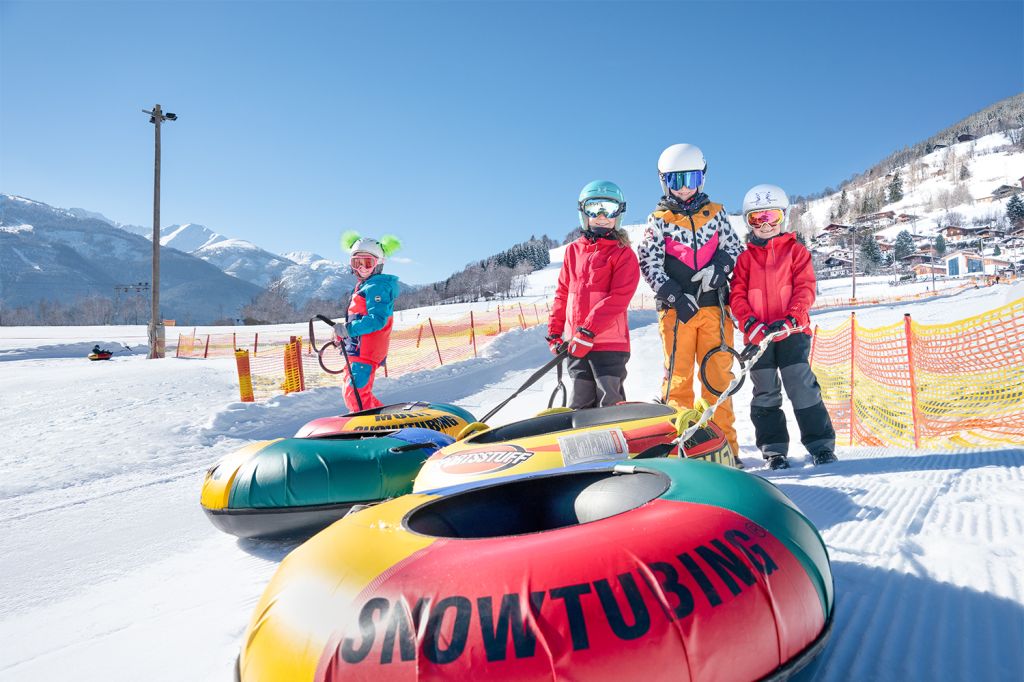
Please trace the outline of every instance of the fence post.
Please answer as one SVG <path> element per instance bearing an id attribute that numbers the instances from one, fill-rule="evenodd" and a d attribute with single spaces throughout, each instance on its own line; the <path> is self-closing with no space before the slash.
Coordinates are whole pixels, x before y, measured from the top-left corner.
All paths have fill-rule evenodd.
<path id="1" fill-rule="evenodd" d="M 236 332 L 233 332 L 232 335 L 233 340 L 232 342 L 233 350 L 237 350 L 237 343 Z"/>
<path id="2" fill-rule="evenodd" d="M 911 315 L 907 312 L 904 316 L 904 324 L 907 352 L 907 360 L 912 413 L 912 419 L 914 438 L 914 445 L 915 449 L 920 448 L 919 408 L 917 401 L 917 389 L 916 382 L 915 363 L 913 349 L 913 335 L 911 323 Z"/>
<path id="3" fill-rule="evenodd" d="M 538 308 L 536 303 L 534 303 L 534 307 L 535 315 L 537 322 L 538 325 L 541 324 L 541 320 L 539 314 Z"/>
<path id="4" fill-rule="evenodd" d="M 432 319 L 428 317 L 428 321 L 434 341 L 438 356 L 440 365 L 443 365 L 443 359 L 440 351 L 439 346 L 434 328 L 432 323 Z"/>
<path id="5" fill-rule="evenodd" d="M 305 391 L 304 376 L 304 372 L 302 358 L 302 337 L 299 337 L 297 342 L 295 345 L 295 363 L 297 372 L 298 386 L 298 391 Z"/>
<path id="6" fill-rule="evenodd" d="M 525 314 L 524 314 L 521 302 L 518 305 L 520 313 L 520 323 L 523 330 L 527 328 L 525 320 Z"/>
<path id="7" fill-rule="evenodd" d="M 812 336 L 811 346 L 808 363 L 811 368 L 813 373 L 814 357 L 816 348 L 816 344 L 819 327 L 817 324 L 815 324 Z"/>
<path id="8" fill-rule="evenodd" d="M 500 303 L 497 307 L 498 327 L 498 334 L 501 334 L 503 330 L 502 329 L 501 306 Z"/>
<path id="9" fill-rule="evenodd" d="M 297 369 L 295 365 L 296 355 L 295 349 L 296 341 L 296 337 L 291 336 L 289 341 L 284 348 L 284 372 L 285 376 L 284 383 L 284 392 L 287 394 L 296 392 L 298 388 L 298 383 Z"/>
<path id="10" fill-rule="evenodd" d="M 475 325 L 474 314 L 472 310 L 470 312 L 470 333 L 471 343 L 473 347 L 474 358 L 478 357 L 477 356 L 477 345 L 475 333 Z"/>
<path id="11" fill-rule="evenodd" d="M 208 334 L 207 333 L 205 346 L 203 358 L 206 359 L 208 356 L 208 352 L 210 339 L 210 335 Z"/>
<path id="12" fill-rule="evenodd" d="M 422 322 L 419 328 L 416 343 L 416 348 L 419 348 L 420 346 L 423 331 L 423 327 Z"/>
<path id="13" fill-rule="evenodd" d="M 243 402 L 254 402 L 254 397 L 249 356 L 248 350 L 236 350 L 235 353 L 238 376 L 239 380 L 240 400 Z"/>
<path id="14" fill-rule="evenodd" d="M 177 342 L 175 357 L 178 358 L 180 357 L 180 353 L 183 335 L 179 332 L 178 344 Z"/>
<path id="15" fill-rule="evenodd" d="M 851 343 L 850 356 L 851 367 L 850 374 L 850 399 L 849 404 L 850 422 L 849 445 L 854 445 L 855 415 L 855 406 L 854 393 L 855 383 L 854 378 L 856 359 L 856 323 L 855 312 L 851 311 L 850 324 L 851 328 L 850 345 Z"/>

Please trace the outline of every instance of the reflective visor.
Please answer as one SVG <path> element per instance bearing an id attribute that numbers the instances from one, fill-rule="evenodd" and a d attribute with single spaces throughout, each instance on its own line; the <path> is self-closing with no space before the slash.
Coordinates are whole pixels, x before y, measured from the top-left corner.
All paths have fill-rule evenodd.
<path id="1" fill-rule="evenodd" d="M 784 218 L 784 211 L 776 208 L 767 209 L 751 211 L 746 214 L 746 220 L 748 225 L 752 227 L 756 227 L 764 223 L 768 223 L 772 227 L 778 226 Z"/>
<path id="2" fill-rule="evenodd" d="M 350 263 L 353 270 L 371 270 L 377 266 L 377 259 L 373 255 L 360 253 L 352 255 Z"/>
<path id="3" fill-rule="evenodd" d="M 662 179 L 670 190 L 679 190 L 684 188 L 691 189 L 697 189 L 703 184 L 704 178 L 704 172 L 701 170 L 692 170 L 688 171 L 679 171 L 664 173 L 660 174 Z"/>
<path id="4" fill-rule="evenodd" d="M 590 217 L 596 217 L 600 215 L 604 215 L 609 218 L 614 218 L 624 212 L 626 204 L 610 198 L 592 198 L 580 202 L 580 210 Z"/>

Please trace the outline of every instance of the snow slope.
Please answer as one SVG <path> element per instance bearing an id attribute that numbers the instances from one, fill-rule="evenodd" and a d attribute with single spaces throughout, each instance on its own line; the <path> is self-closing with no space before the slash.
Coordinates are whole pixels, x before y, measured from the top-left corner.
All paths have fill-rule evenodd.
<path id="1" fill-rule="evenodd" d="M 332 388 L 285 396 L 260 404 L 240 404 L 231 361 L 146 360 L 140 355 L 119 355 L 106 364 L 83 361 L 80 344 L 95 342 L 97 329 L 50 338 L 40 331 L 0 328 L 0 428 L 7 438 L 0 465 L 0 681 L 64 680 L 71 670 L 75 680 L 228 680 L 244 627 L 266 582 L 294 543 L 237 540 L 214 530 L 197 505 L 203 470 L 219 458 L 251 440 L 290 434 L 306 420 L 341 411 L 341 397 Z M 836 582 L 836 621 L 829 646 L 798 679 L 1024 680 L 1024 447 L 950 452 L 905 451 L 876 448 L 839 448 L 840 463 L 821 468 L 810 467 L 798 452 L 790 471 L 765 471 L 752 444 L 748 387 L 736 398 L 742 457 L 750 472 L 777 483 L 819 527 L 830 549 Z M 480 415 L 510 393 L 548 356 L 541 328 L 509 333 L 490 346 L 484 358 L 379 383 L 385 401 L 448 400 Z M 1024 291 L 1006 285 L 966 292 L 942 301 L 878 307 L 863 312 L 863 324 L 891 324 L 907 310 L 920 320 L 956 319 L 996 306 Z M 656 396 L 663 367 L 653 312 L 632 314 L 633 352 L 626 389 L 634 400 Z M 499 423 L 529 416 L 544 405 L 554 380 L 543 380 L 497 415 Z M 106 339 L 135 337 L 138 328 L 106 328 Z M 828 313 L 814 318 L 821 324 L 838 323 L 846 313 Z"/>
<path id="2" fill-rule="evenodd" d="M 934 236 L 938 228 L 952 224 L 945 216 L 959 214 L 961 226 L 969 226 L 975 221 L 987 226 L 995 226 L 1005 214 L 1007 199 L 989 201 L 992 191 L 1005 184 L 1018 186 L 1024 173 L 1024 151 L 1011 147 L 1006 133 L 996 133 L 934 151 L 911 164 L 898 167 L 903 183 L 904 197 L 899 201 L 883 205 L 879 210 L 918 216 L 917 222 L 892 225 L 875 233 L 893 241 L 899 232 L 905 229 L 915 234 Z M 817 233 L 831 222 L 830 212 L 838 203 L 841 191 L 806 203 L 804 217 Z M 966 163 L 970 176 L 962 182 L 971 199 L 943 206 L 942 196 L 951 192 L 959 181 L 959 169 Z M 855 206 L 855 195 L 866 186 L 881 187 L 889 182 L 883 178 L 870 181 L 859 181 L 847 188 L 849 202 Z M 846 219 L 840 222 L 848 223 L 860 213 L 854 208 Z"/>

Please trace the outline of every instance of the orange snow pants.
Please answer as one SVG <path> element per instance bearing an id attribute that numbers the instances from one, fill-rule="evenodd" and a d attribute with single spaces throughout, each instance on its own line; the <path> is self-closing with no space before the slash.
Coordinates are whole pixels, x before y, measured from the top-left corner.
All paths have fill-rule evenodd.
<path id="1" fill-rule="evenodd" d="M 695 372 L 699 378 L 700 363 L 708 352 L 721 344 L 720 309 L 716 306 L 700 308 L 695 316 L 683 324 L 679 324 L 676 333 L 675 356 L 673 374 L 669 376 L 676 311 L 671 309 L 659 312 L 659 327 L 663 343 L 665 363 L 665 378 L 662 385 L 662 396 L 665 395 L 666 383 L 671 382 L 668 394 L 668 403 L 678 408 L 692 408 L 695 398 L 693 387 Z M 708 380 L 716 390 L 723 390 L 733 379 L 732 371 L 733 357 L 727 353 L 715 353 L 710 360 L 706 371 Z M 731 398 L 722 403 L 717 409 L 713 420 L 723 431 L 735 455 L 739 454 L 733 407 Z M 730 320 L 725 321 L 725 341 L 728 346 L 733 346 L 733 326 Z M 717 398 L 702 383 L 700 395 L 712 405 Z"/>

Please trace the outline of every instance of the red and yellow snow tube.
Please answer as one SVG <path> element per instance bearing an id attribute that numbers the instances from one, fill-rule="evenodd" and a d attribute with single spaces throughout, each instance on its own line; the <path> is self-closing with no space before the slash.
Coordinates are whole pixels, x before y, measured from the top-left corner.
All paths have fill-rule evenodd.
<path id="1" fill-rule="evenodd" d="M 242 682 L 290 681 L 491 679 L 510 680 L 750 680 L 787 677 L 823 648 L 832 619 L 833 585 L 826 547 L 814 527 L 778 489 L 763 479 L 714 464 L 686 459 L 660 459 L 634 463 L 597 463 L 402 497 L 349 515 L 288 554 L 265 591 L 247 628 L 237 666 Z"/>
<path id="2" fill-rule="evenodd" d="M 680 417 L 688 427 L 687 417 L 695 412 L 657 403 L 625 403 L 608 407 L 560 411 L 477 432 L 439 450 L 425 462 L 414 483 L 414 493 L 468 482 L 552 469 L 597 460 L 621 460 L 633 457 L 655 446 L 670 443 L 677 438 Z M 712 423 L 699 435 L 705 437 L 700 443 L 687 441 L 685 448 L 689 456 L 729 465 L 736 463 L 721 429 Z"/>
<path id="3" fill-rule="evenodd" d="M 295 438 L 321 438 L 340 433 L 374 431 L 390 431 L 400 428 L 422 428 L 442 432 L 454 437 L 476 419 L 467 411 L 452 404 L 415 402 L 417 403 L 395 404 L 343 415 L 316 419 L 306 424 L 295 434 Z"/>

